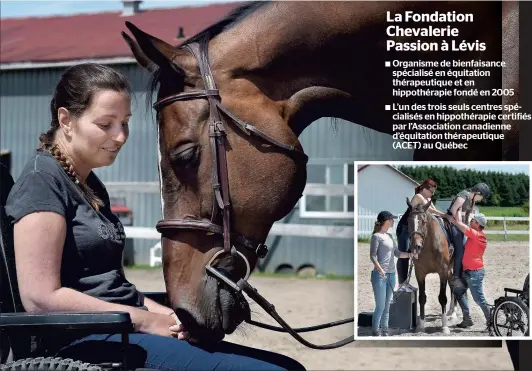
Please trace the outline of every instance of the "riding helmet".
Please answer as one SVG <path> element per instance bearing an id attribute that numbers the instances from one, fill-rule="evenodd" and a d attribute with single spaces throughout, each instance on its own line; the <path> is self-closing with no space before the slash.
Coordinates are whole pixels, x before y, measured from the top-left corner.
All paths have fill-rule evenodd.
<path id="1" fill-rule="evenodd" d="M 477 183 L 471 190 L 474 192 L 482 194 L 483 198 L 486 199 L 489 197 L 490 191 L 488 185 L 484 183 Z"/>

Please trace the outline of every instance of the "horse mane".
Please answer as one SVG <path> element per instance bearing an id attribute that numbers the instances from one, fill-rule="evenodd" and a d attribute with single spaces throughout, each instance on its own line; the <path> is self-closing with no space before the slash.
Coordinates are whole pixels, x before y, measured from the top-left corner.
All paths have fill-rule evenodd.
<path id="1" fill-rule="evenodd" d="M 198 33 L 177 46 L 179 48 L 191 43 L 197 42 L 207 37 L 209 40 L 234 26 L 259 9 L 270 3 L 270 1 L 250 1 L 252 2 L 247 2 L 240 6 L 234 9 L 221 19 Z"/>
<path id="2" fill-rule="evenodd" d="M 175 47 L 180 48 L 192 43 L 197 42 L 205 38 L 209 40 L 234 26 L 258 10 L 271 3 L 271 1 L 251 1 L 239 6 L 231 11 L 221 19 L 188 39 Z M 149 111 L 153 113 L 151 109 L 153 96 L 159 82 L 160 72 L 158 68 L 149 78 L 146 97 L 146 106 Z"/>

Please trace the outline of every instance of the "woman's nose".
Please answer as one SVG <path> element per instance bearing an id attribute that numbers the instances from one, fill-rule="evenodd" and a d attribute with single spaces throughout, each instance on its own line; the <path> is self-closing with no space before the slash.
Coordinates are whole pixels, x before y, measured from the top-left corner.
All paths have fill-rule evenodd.
<path id="1" fill-rule="evenodd" d="M 114 141 L 115 141 L 121 144 L 125 143 L 127 139 L 129 134 L 129 130 L 127 126 L 120 125 L 120 126 L 115 128 L 111 134 Z"/>

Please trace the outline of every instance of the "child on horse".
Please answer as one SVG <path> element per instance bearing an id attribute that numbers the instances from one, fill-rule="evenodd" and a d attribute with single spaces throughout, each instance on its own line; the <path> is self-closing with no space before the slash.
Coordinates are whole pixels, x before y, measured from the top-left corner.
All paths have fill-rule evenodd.
<path id="1" fill-rule="evenodd" d="M 454 197 L 446 213 L 451 216 L 459 223 L 469 224 L 471 220 L 471 212 L 476 201 L 480 201 L 489 197 L 489 188 L 487 184 L 483 183 L 479 183 L 468 190 L 463 190 Z M 462 273 L 462 263 L 464 252 L 464 244 L 465 240 L 464 233 L 458 227 L 458 223 L 451 228 L 452 237 L 454 248 L 454 255 L 453 276 L 450 283 L 454 294 L 459 298 L 467 290 L 461 279 Z M 465 220 L 461 217 L 463 212 Z"/>

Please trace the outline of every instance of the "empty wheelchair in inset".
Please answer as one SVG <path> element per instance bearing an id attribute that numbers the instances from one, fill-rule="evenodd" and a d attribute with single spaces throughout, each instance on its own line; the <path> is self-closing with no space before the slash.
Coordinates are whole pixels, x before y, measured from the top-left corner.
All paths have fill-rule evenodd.
<path id="1" fill-rule="evenodd" d="M 506 288 L 504 287 L 505 295 L 495 300 L 491 310 L 490 322 L 489 327 L 490 335 L 495 336 L 515 337 L 516 336 L 529 336 L 529 275 L 527 275 L 522 290 Z"/>

